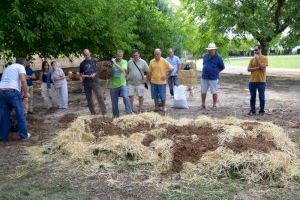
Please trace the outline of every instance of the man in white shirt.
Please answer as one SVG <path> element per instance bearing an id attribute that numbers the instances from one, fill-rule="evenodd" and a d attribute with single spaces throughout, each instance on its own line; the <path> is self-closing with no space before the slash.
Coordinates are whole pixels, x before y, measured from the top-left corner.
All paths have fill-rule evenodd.
<path id="1" fill-rule="evenodd" d="M 24 140 L 28 139 L 30 136 L 27 129 L 27 125 L 23 109 L 22 98 L 27 98 L 27 87 L 25 66 L 26 66 L 26 58 L 17 58 L 16 63 L 8 66 L 4 71 L 1 79 L 0 86 L 0 141 L 7 141 L 10 130 L 11 124 L 10 119 L 10 115 L 13 108 L 16 112 L 17 124 L 17 128 L 21 139 Z"/>

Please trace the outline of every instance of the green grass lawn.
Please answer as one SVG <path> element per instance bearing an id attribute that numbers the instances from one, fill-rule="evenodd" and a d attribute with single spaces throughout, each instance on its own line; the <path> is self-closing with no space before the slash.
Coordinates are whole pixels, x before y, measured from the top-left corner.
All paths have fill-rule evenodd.
<path id="1" fill-rule="evenodd" d="M 286 56 L 268 56 L 269 62 L 269 67 L 274 68 L 285 68 L 296 69 L 300 69 L 300 55 L 288 55 Z M 242 67 L 248 66 L 250 58 L 251 57 L 244 57 L 242 58 L 229 58 L 225 60 L 225 64 L 229 64 L 235 66 L 244 66 Z"/>

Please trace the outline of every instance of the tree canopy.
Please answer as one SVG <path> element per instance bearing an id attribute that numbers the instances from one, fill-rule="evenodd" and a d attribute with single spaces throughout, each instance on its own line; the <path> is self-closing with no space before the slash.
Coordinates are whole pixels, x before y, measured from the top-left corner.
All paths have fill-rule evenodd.
<path id="1" fill-rule="evenodd" d="M 232 39 L 239 39 L 251 36 L 255 39 L 262 45 L 264 54 L 267 53 L 270 43 L 277 38 L 281 37 L 281 33 L 289 27 L 292 29 L 292 34 L 296 36 L 299 35 L 300 13 L 299 15 L 300 0 L 243 0 L 206 0 L 202 1 L 192 0 L 185 0 L 186 11 L 192 14 L 194 22 L 199 28 L 199 34 L 203 41 L 208 38 L 215 41 L 220 45 L 224 45 L 228 44 L 228 38 L 232 37 Z"/>
<path id="2" fill-rule="evenodd" d="M 168 6 L 166 2 L 162 0 L 145 0 L 141 1 L 137 0 L 87 0 L 83 1 L 75 0 L 2 0 L 0 11 L 0 46 L 2 51 L 8 56 L 23 56 L 27 57 L 37 54 L 43 57 L 56 57 L 62 55 L 68 56 L 72 54 L 77 55 L 82 52 L 82 48 L 89 48 L 96 54 L 100 56 L 110 56 L 114 54 L 117 49 L 123 49 L 127 53 L 133 48 L 138 48 L 149 60 L 152 56 L 154 48 L 160 48 L 165 49 L 176 46 L 178 41 L 173 40 L 177 36 L 177 31 L 174 25 L 177 19 L 172 16 L 172 11 Z"/>

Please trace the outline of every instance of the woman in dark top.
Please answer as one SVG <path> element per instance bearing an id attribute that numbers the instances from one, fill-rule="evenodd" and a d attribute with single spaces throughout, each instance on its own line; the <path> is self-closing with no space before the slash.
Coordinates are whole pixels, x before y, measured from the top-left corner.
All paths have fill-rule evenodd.
<path id="1" fill-rule="evenodd" d="M 53 107 L 57 107 L 56 96 L 55 88 L 51 79 L 51 75 L 52 71 L 48 62 L 47 61 L 43 61 L 42 66 L 40 77 L 41 87 L 41 93 L 45 103 L 46 107 L 49 109 Z"/>

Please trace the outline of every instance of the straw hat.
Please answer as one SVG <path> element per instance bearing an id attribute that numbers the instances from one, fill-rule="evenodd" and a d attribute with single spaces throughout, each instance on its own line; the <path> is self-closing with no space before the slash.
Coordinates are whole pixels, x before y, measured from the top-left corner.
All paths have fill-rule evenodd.
<path id="1" fill-rule="evenodd" d="M 208 50 L 217 49 L 216 44 L 214 43 L 209 43 L 208 47 L 206 49 Z"/>

